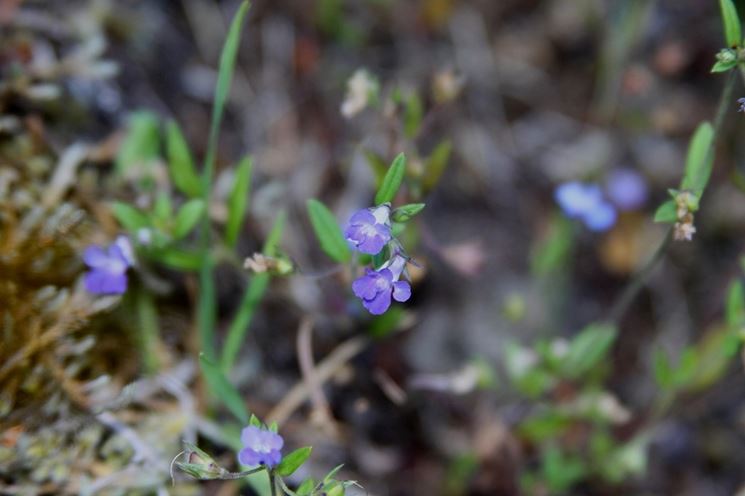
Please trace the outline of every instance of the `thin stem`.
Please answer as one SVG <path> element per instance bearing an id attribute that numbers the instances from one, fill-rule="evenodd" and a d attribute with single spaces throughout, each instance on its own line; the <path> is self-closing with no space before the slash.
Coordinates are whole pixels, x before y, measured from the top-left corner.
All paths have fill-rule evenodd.
<path id="1" fill-rule="evenodd" d="M 609 312 L 607 320 L 609 322 L 617 323 L 623 316 L 637 294 L 647 281 L 657 264 L 663 256 L 669 246 L 672 239 L 672 229 L 669 229 L 665 235 L 664 239 L 642 269 L 638 271 L 625 288 L 614 304 Z"/>
<path id="2" fill-rule="evenodd" d="M 257 468 L 245 471 L 239 472 L 229 472 L 220 476 L 220 479 L 225 480 L 231 480 L 240 479 L 259 472 L 266 469 L 265 465 Z"/>
<path id="3" fill-rule="evenodd" d="M 271 496 L 277 496 L 276 477 L 273 472 L 269 472 Z"/>
<path id="4" fill-rule="evenodd" d="M 657 264 L 662 258 L 667 249 L 670 245 L 672 237 L 672 229 L 669 229 L 662 243 L 658 247 L 651 258 L 645 265 L 629 282 L 616 301 L 613 305 L 608 315 L 607 321 L 613 323 L 618 323 L 623 316 L 638 293 L 646 283 Z M 714 140 L 708 154 L 713 154 L 717 140 L 720 136 L 722 127 L 727 111 L 731 104 L 732 95 L 735 79 L 735 74 L 730 74 L 727 78 L 718 105 L 714 121 Z M 743 78 L 745 81 L 745 68 L 741 72 Z"/>
<path id="5" fill-rule="evenodd" d="M 135 302 L 138 319 L 139 341 L 145 372 L 152 375 L 158 371 L 160 364 L 158 356 L 158 348 L 160 340 L 160 336 L 157 311 L 152 294 L 142 287 L 138 287 L 135 293 Z"/>

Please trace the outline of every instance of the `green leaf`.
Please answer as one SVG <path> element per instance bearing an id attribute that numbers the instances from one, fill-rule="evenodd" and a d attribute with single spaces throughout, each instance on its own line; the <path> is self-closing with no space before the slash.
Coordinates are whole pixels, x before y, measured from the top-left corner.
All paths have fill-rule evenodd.
<path id="1" fill-rule="evenodd" d="M 187 235 L 194 228 L 205 213 L 205 205 L 203 200 L 199 199 L 192 199 L 181 206 L 176 216 L 173 233 L 175 239 L 180 239 Z"/>
<path id="2" fill-rule="evenodd" d="M 438 183 L 443 173 L 449 162 L 452 149 L 452 144 L 448 139 L 438 144 L 426 160 L 425 171 L 422 181 L 423 188 L 425 193 L 433 189 Z"/>
<path id="3" fill-rule="evenodd" d="M 270 280 L 269 272 L 253 275 L 244 293 L 238 311 L 230 325 L 222 352 L 220 363 L 223 371 L 227 372 L 231 370 L 240 350 L 253 317 L 268 287 Z M 286 217 L 285 211 L 281 211 L 277 216 L 271 231 L 267 237 L 263 250 L 265 256 L 274 256 L 282 234 Z"/>
<path id="4" fill-rule="evenodd" d="M 407 222 L 414 216 L 420 212 L 424 209 L 425 205 L 424 203 L 413 203 L 404 205 L 395 209 L 394 210 L 391 217 L 394 222 Z"/>
<path id="5" fill-rule="evenodd" d="M 308 446 L 296 450 L 285 456 L 275 470 L 278 475 L 285 477 L 289 476 L 293 473 L 310 457 L 312 451 L 312 447 Z"/>
<path id="6" fill-rule="evenodd" d="M 379 189 L 375 197 L 375 204 L 380 205 L 384 203 L 393 201 L 403 180 L 406 169 L 406 159 L 404 154 L 400 153 L 393 161 L 385 176 Z"/>
<path id="7" fill-rule="evenodd" d="M 153 209 L 153 215 L 157 223 L 165 225 L 171 222 L 172 218 L 172 206 L 170 196 L 164 190 L 157 195 Z"/>
<path id="8" fill-rule="evenodd" d="M 745 321 L 745 291 L 742 282 L 739 280 L 735 280 L 730 286 L 728 290 L 725 308 L 726 321 L 729 326 L 732 327 L 742 326 Z"/>
<path id="9" fill-rule="evenodd" d="M 196 170 L 192 156 L 185 139 L 178 125 L 175 121 L 171 120 L 166 125 L 167 155 L 170 175 L 171 179 L 177 188 L 184 194 L 189 197 L 198 197 L 201 193 L 201 184 L 198 176 Z"/>
<path id="10" fill-rule="evenodd" d="M 617 335 L 616 329 L 612 325 L 606 324 L 590 324 L 573 339 L 566 357 L 562 365 L 563 372 L 567 374 L 570 378 L 577 378 L 593 369 L 607 354 Z"/>
<path id="11" fill-rule="evenodd" d="M 741 24 L 737 12 L 737 10 L 732 0 L 720 0 L 720 6 L 724 28 L 725 40 L 728 47 L 732 48 L 740 46 L 742 38 L 741 33 Z"/>
<path id="12" fill-rule="evenodd" d="M 698 362 L 698 355 L 696 349 L 693 347 L 688 347 L 683 352 L 681 356 L 677 367 L 673 375 L 676 386 L 681 387 L 685 387 L 692 381 L 697 370 Z"/>
<path id="13" fill-rule="evenodd" d="M 534 275 L 543 276 L 557 272 L 567 266 L 574 243 L 574 235 L 571 222 L 567 218 L 562 215 L 554 215 L 551 220 L 548 231 L 544 238 L 539 241 L 532 251 L 530 263 L 531 267 L 531 271 Z"/>
<path id="14" fill-rule="evenodd" d="M 712 73 L 719 73 L 728 71 L 737 66 L 737 60 L 733 61 L 717 61 L 712 67 L 710 71 Z"/>
<path id="15" fill-rule="evenodd" d="M 314 478 L 310 478 L 303 481 L 300 485 L 295 492 L 297 496 L 311 496 L 314 489 L 318 482 L 313 479 Z"/>
<path id="16" fill-rule="evenodd" d="M 245 214 L 248 201 L 252 168 L 252 161 L 251 157 L 245 157 L 239 164 L 235 174 L 233 187 L 228 200 L 228 217 L 226 225 L 225 239 L 228 246 L 233 247 L 235 246 Z"/>
<path id="17" fill-rule="evenodd" d="M 653 367 L 655 380 L 658 386 L 662 389 L 669 389 L 673 384 L 673 371 L 670 365 L 669 359 L 666 352 L 660 348 L 655 348 L 653 356 Z"/>
<path id="18" fill-rule="evenodd" d="M 142 212 L 128 204 L 121 202 L 114 202 L 112 205 L 112 213 L 119 223 L 127 230 L 131 232 L 135 232 L 139 229 L 149 227 L 151 224 L 149 218 Z"/>
<path id="19" fill-rule="evenodd" d="M 423 116 L 423 107 L 421 99 L 417 93 L 412 93 L 406 101 L 404 112 L 404 133 L 407 138 L 413 138 L 418 132 L 420 128 Z"/>
<path id="20" fill-rule="evenodd" d="M 170 247 L 156 253 L 154 256 L 159 262 L 176 270 L 193 271 L 199 270 L 202 264 L 203 258 L 199 254 Z"/>
<path id="21" fill-rule="evenodd" d="M 250 417 L 249 413 L 241 396 L 239 393 L 223 374 L 221 370 L 202 353 L 200 353 L 199 359 L 202 372 L 209 388 L 214 397 L 221 401 L 236 418 L 244 425 L 248 424 Z"/>
<path id="22" fill-rule="evenodd" d="M 350 260 L 351 253 L 337 220 L 327 207 L 317 200 L 310 198 L 307 202 L 307 209 L 314 231 L 323 251 L 331 258 L 340 263 L 344 263 Z"/>
<path id="23" fill-rule="evenodd" d="M 690 190 L 700 197 L 708 182 L 711 173 L 713 161 L 713 152 L 712 147 L 714 135 L 714 130 L 710 123 L 704 122 L 697 128 L 690 142 L 686 160 L 685 175 L 680 188 Z"/>
<path id="24" fill-rule="evenodd" d="M 654 218 L 654 222 L 659 223 L 672 223 L 677 222 L 677 206 L 675 200 L 668 200 L 661 204 L 658 208 L 655 213 Z"/>
<path id="25" fill-rule="evenodd" d="M 160 134 L 158 117 L 154 113 L 146 111 L 138 111 L 129 115 L 127 119 L 127 127 L 126 134 L 118 149 L 115 161 L 117 172 L 123 174 L 130 168 L 149 164 L 152 160 L 158 157 L 160 144 Z"/>

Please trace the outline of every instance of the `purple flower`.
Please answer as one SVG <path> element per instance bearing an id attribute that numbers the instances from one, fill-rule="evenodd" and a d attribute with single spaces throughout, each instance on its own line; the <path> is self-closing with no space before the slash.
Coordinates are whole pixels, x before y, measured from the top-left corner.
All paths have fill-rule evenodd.
<path id="1" fill-rule="evenodd" d="M 133 266 L 134 262 L 132 247 L 127 237 L 120 236 L 106 250 L 100 246 L 94 245 L 87 248 L 83 254 L 83 260 L 90 269 L 84 276 L 84 283 L 87 290 L 95 294 L 123 294 L 127 288 L 127 279 L 126 272 L 129 267 Z"/>
<path id="2" fill-rule="evenodd" d="M 604 199 L 600 187 L 594 184 L 587 184 L 574 181 L 560 185 L 555 192 L 555 199 L 559 205 L 568 217 L 581 219 L 590 230 L 597 231 L 604 231 L 612 227 L 616 220 L 616 212 L 612 205 Z"/>
<path id="3" fill-rule="evenodd" d="M 406 264 L 406 259 L 399 254 L 395 255 L 378 270 L 367 269 L 366 274 L 353 282 L 352 287 L 354 294 L 362 300 L 363 306 L 372 314 L 381 316 L 390 306 L 392 298 L 400 302 L 406 302 L 411 297 L 411 288 L 408 282 L 398 280 Z"/>
<path id="4" fill-rule="evenodd" d="M 345 232 L 345 238 L 350 245 L 352 247 L 363 253 L 374 255 L 378 254 L 383 248 L 392 238 L 390 224 L 390 205 L 384 203 L 383 205 L 357 211 L 351 218 Z"/>
<path id="5" fill-rule="evenodd" d="M 609 199 L 621 210 L 633 210 L 639 208 L 645 203 L 648 193 L 647 185 L 643 177 L 634 170 L 627 168 L 620 168 L 612 171 L 607 179 L 606 185 L 606 189 Z"/>
<path id="6" fill-rule="evenodd" d="M 283 438 L 278 434 L 267 429 L 251 425 L 243 429 L 241 435 L 241 441 L 244 447 L 238 452 L 238 460 L 242 465 L 253 466 L 264 465 L 270 468 L 274 467 L 280 463 L 282 456 L 280 451 L 283 446 L 284 442 Z"/>
<path id="7" fill-rule="evenodd" d="M 745 98 L 739 98 L 737 101 L 739 104 L 738 112 L 745 112 Z"/>

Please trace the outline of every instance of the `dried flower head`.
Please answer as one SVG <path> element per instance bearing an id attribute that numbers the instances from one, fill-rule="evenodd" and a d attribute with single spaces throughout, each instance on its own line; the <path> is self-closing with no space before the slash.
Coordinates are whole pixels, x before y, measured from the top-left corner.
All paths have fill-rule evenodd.
<path id="1" fill-rule="evenodd" d="M 347 82 L 347 91 L 345 99 L 341 107 L 341 113 L 346 118 L 351 118 L 363 111 L 376 95 L 379 87 L 377 80 L 367 71 L 359 68 Z"/>

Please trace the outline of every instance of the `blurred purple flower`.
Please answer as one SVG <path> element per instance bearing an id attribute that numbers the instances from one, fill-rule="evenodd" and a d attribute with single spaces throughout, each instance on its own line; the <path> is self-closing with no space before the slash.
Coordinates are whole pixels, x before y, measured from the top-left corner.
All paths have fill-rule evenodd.
<path id="1" fill-rule="evenodd" d="M 740 106 L 739 107 L 738 112 L 745 112 L 745 98 L 740 98 L 737 100 L 737 104 L 738 102 Z"/>
<path id="2" fill-rule="evenodd" d="M 390 224 L 390 205 L 385 204 L 380 206 L 357 211 L 351 218 L 345 232 L 345 238 L 352 247 L 365 254 L 375 255 L 379 253 L 383 248 L 392 238 Z"/>
<path id="3" fill-rule="evenodd" d="M 620 168 L 612 171 L 607 178 L 606 189 L 609 199 L 621 210 L 633 210 L 639 208 L 647 201 L 648 191 L 647 185 L 643 177 L 634 170 L 627 168 Z"/>
<path id="4" fill-rule="evenodd" d="M 555 191 L 554 198 L 568 217 L 581 219 L 590 230 L 597 231 L 604 231 L 612 227 L 616 220 L 616 212 L 612 205 L 604 200 L 600 187 L 594 184 L 589 184 L 574 181 L 561 184 Z"/>
<path id="5" fill-rule="evenodd" d="M 411 297 L 411 288 L 408 282 L 399 280 L 407 260 L 399 254 L 395 255 L 378 270 L 367 269 L 366 274 L 353 282 L 352 287 L 354 294 L 361 299 L 364 307 L 373 315 L 382 315 L 390 306 L 392 298 L 400 302 L 406 302 Z"/>
<path id="6" fill-rule="evenodd" d="M 128 238 L 120 235 L 106 250 L 100 246 L 94 245 L 87 248 L 83 254 L 83 260 L 90 269 L 84 276 L 84 283 L 87 290 L 95 294 L 123 294 L 127 288 L 127 279 L 126 272 L 128 268 L 134 265 L 133 251 Z"/>
<path id="7" fill-rule="evenodd" d="M 280 463 L 282 456 L 280 451 L 284 444 L 283 438 L 278 434 L 270 430 L 251 425 L 243 429 L 241 435 L 241 441 L 244 447 L 238 452 L 238 460 L 242 465 L 253 466 L 264 465 L 270 468 L 274 467 Z"/>

